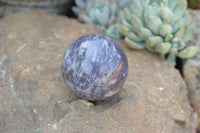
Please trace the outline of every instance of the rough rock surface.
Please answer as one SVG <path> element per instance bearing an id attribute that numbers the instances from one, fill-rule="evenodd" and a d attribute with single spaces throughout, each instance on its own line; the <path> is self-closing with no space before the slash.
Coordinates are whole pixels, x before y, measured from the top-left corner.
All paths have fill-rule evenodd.
<path id="1" fill-rule="evenodd" d="M 197 115 L 193 113 L 188 101 L 186 87 L 178 71 L 173 68 L 170 64 L 159 56 L 145 51 L 134 51 L 127 48 L 123 41 L 119 41 L 128 56 L 129 66 L 129 72 L 127 80 L 122 90 L 113 97 L 104 101 L 91 103 L 80 99 L 67 88 L 61 74 L 61 61 L 65 50 L 72 41 L 83 35 L 91 33 L 100 33 L 94 26 L 83 25 L 73 20 L 43 12 L 43 11 L 34 10 L 32 11 L 24 12 L 7 17 L 0 21 L 0 115 L 0 132 L 3 133 L 58 133 L 76 133 L 80 132 L 95 133 L 105 132 L 114 133 L 162 133 L 194 133 L 197 125 Z"/>
<path id="2" fill-rule="evenodd" d="M 194 21 L 194 22 L 196 25 L 196 33 L 194 37 L 188 44 L 189 45 L 195 45 L 199 47 L 199 50 L 197 54 L 194 58 L 189 59 L 185 62 L 183 71 L 184 75 L 184 78 L 188 88 L 189 94 L 189 99 L 191 103 L 191 104 L 194 108 L 194 110 L 200 114 L 200 22 L 200 11 L 196 10 L 192 10 L 194 11 L 191 11 Z M 200 129 L 200 124 L 199 126 L 199 131 Z"/>
<path id="3" fill-rule="evenodd" d="M 39 8 L 53 13 L 62 14 L 67 13 L 68 10 L 71 6 L 73 0 L 0 0 L 0 18 L 4 17 L 5 16 L 10 15 L 17 12 L 24 10 L 27 10 L 31 8 Z"/>

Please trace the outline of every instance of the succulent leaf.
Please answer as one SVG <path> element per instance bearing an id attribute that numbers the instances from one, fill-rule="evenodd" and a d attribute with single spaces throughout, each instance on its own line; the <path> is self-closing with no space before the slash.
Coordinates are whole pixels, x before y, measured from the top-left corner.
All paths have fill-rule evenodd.
<path id="1" fill-rule="evenodd" d="M 136 15 L 132 14 L 131 19 L 130 17 L 130 22 L 132 25 L 132 26 L 135 30 L 135 32 L 138 28 L 143 26 L 142 22 L 141 21 Z"/>
<path id="2" fill-rule="evenodd" d="M 133 6 L 135 7 L 131 8 L 135 10 L 133 11 L 142 12 L 143 9 L 141 1 L 137 0 L 132 0 L 132 6 Z"/>
<path id="3" fill-rule="evenodd" d="M 170 34 L 172 33 L 172 27 L 168 24 L 163 24 L 162 26 L 161 24 L 159 31 L 160 29 L 160 35 L 164 37 L 165 37 Z"/>
<path id="4" fill-rule="evenodd" d="M 175 47 L 173 48 L 171 48 L 170 53 L 170 54 L 175 55 L 178 51 L 179 50 Z"/>
<path id="5" fill-rule="evenodd" d="M 147 19 L 149 21 L 146 22 L 148 26 L 149 29 L 156 34 L 160 33 L 159 32 L 159 27 L 162 23 L 162 21 L 160 20 L 161 19 L 155 16 L 148 16 Z"/>
<path id="6" fill-rule="evenodd" d="M 176 31 L 175 37 L 179 38 L 183 38 L 181 37 L 184 35 L 185 31 L 185 27 L 181 27 L 177 33 Z"/>
<path id="7" fill-rule="evenodd" d="M 151 2 L 151 4 L 155 2 L 155 3 L 160 4 L 161 4 L 162 1 L 160 0 L 151 0 L 150 4 Z"/>
<path id="8" fill-rule="evenodd" d="M 185 0 L 181 0 L 180 2 L 179 0 L 174 10 L 174 15 L 177 17 L 174 17 L 174 20 L 177 20 L 181 18 L 184 14 L 187 8 L 187 2 Z"/>
<path id="9" fill-rule="evenodd" d="M 181 58 L 185 59 L 186 58 L 190 58 L 194 56 L 194 54 L 195 56 L 198 51 L 198 47 L 194 46 L 191 46 L 185 49 L 180 52 L 179 51 L 176 55 Z"/>
<path id="10" fill-rule="evenodd" d="M 183 42 L 187 42 L 188 41 L 194 36 L 194 31 L 195 33 L 196 29 L 194 25 L 190 25 L 186 26 L 186 28 L 185 33 L 182 37 Z"/>
<path id="11" fill-rule="evenodd" d="M 163 0 L 163 2 L 164 6 L 168 6 L 168 0 Z"/>
<path id="12" fill-rule="evenodd" d="M 188 11 L 186 11 L 183 17 L 183 26 L 189 25 L 192 21 L 192 18 Z"/>
<path id="13" fill-rule="evenodd" d="M 124 8 L 124 12 L 128 18 L 127 20 L 129 20 L 131 18 L 131 14 L 129 9 L 128 8 Z"/>
<path id="14" fill-rule="evenodd" d="M 158 5 L 153 5 L 155 6 L 148 6 L 144 9 L 145 15 L 145 17 L 148 17 L 149 15 L 154 16 L 159 16 L 160 11 L 159 10 L 156 6 Z"/>
<path id="15" fill-rule="evenodd" d="M 173 14 L 171 10 L 167 7 L 163 7 L 162 9 L 161 7 L 161 11 L 160 9 L 162 17 L 165 22 L 169 23 L 173 20 L 171 20 L 173 16 Z"/>
<path id="16" fill-rule="evenodd" d="M 125 35 L 132 40 L 134 40 L 138 42 L 142 41 L 142 39 L 138 37 L 135 33 L 130 31 L 127 27 L 123 26 L 122 27 L 122 31 L 121 32 Z"/>
<path id="17" fill-rule="evenodd" d="M 155 51 L 158 53 L 165 54 L 169 53 L 170 47 L 171 49 L 171 44 L 167 42 L 163 43 L 162 43 L 157 46 L 156 45 Z"/>
<path id="18" fill-rule="evenodd" d="M 146 49 L 150 51 L 151 52 L 155 53 L 155 50 L 147 45 L 146 44 Z"/>
<path id="19" fill-rule="evenodd" d="M 165 38 L 164 40 L 165 42 L 169 42 L 173 39 L 173 35 L 172 34 L 168 34 Z"/>
<path id="20" fill-rule="evenodd" d="M 173 23 L 172 22 L 173 29 L 173 33 L 176 33 L 183 24 L 183 22 L 184 22 L 182 18 L 180 18 L 180 19 L 176 21 Z"/>
<path id="21" fill-rule="evenodd" d="M 122 0 L 124 1 L 120 0 L 112 0 L 112 2 L 117 3 L 119 7 L 119 8 L 123 8 L 124 7 L 133 1 L 131 0 Z"/>
<path id="22" fill-rule="evenodd" d="M 125 13 L 121 10 L 120 12 L 119 10 L 119 14 L 118 12 L 120 20 L 128 20 L 127 16 L 128 17 L 130 16 L 125 15 Z"/>
<path id="23" fill-rule="evenodd" d="M 80 21 L 84 23 L 92 24 L 91 18 L 85 14 L 83 13 L 84 14 L 79 14 L 80 18 Z"/>
<path id="24" fill-rule="evenodd" d="M 89 12 L 88 16 L 89 14 L 89 18 L 91 18 L 91 21 L 97 23 L 96 20 L 96 16 L 95 12 L 96 14 L 95 9 L 92 9 L 91 12 Z"/>
<path id="25" fill-rule="evenodd" d="M 137 33 L 139 37 L 143 40 L 145 40 L 149 37 L 153 35 L 152 34 L 150 30 L 146 28 L 142 27 L 138 28 L 138 29 Z"/>
<path id="26" fill-rule="evenodd" d="M 125 8 L 129 8 L 131 13 L 133 12 L 135 15 L 141 18 L 142 18 L 141 13 L 142 11 L 143 13 L 143 9 L 140 1 L 132 0 L 132 3 Z"/>
<path id="27" fill-rule="evenodd" d="M 131 30 L 132 27 L 133 29 L 132 25 L 125 20 L 122 20 L 122 25 L 123 23 L 122 27 L 125 26 L 123 27 L 127 27 L 127 31 Z M 133 31 L 135 30 L 134 28 Z"/>
<path id="28" fill-rule="evenodd" d="M 140 50 L 144 49 L 145 48 L 145 44 L 143 43 L 138 43 L 133 41 L 128 38 L 125 38 L 125 42 L 126 42 L 128 47 L 133 49 Z"/>
<path id="29" fill-rule="evenodd" d="M 174 60 L 176 60 L 176 56 L 172 54 L 169 54 L 167 57 L 167 59 L 171 64 L 175 66 L 176 65 L 176 61 Z"/>
<path id="30" fill-rule="evenodd" d="M 75 4 L 81 9 L 85 9 L 86 7 L 86 1 L 88 0 L 75 0 Z"/>
<path id="31" fill-rule="evenodd" d="M 114 16 L 111 16 L 109 21 L 108 24 L 108 25 L 112 26 L 115 22 L 116 21 Z"/>
<path id="32" fill-rule="evenodd" d="M 184 42 L 178 42 L 177 45 L 177 49 L 180 50 L 184 49 L 186 47 Z"/>
<path id="33" fill-rule="evenodd" d="M 157 36 L 152 36 L 154 37 L 149 37 L 146 42 L 147 45 L 151 48 L 155 48 L 155 47 L 163 42 L 163 39 L 161 37 Z"/>
<path id="34" fill-rule="evenodd" d="M 151 0 L 140 0 L 140 2 L 142 5 L 142 6 L 144 10 L 149 4 Z M 135 0 L 133 1 L 137 1 L 139 0 Z"/>
<path id="35" fill-rule="evenodd" d="M 109 29 L 105 30 L 105 34 L 107 34 L 111 36 L 109 37 L 116 38 L 121 38 L 121 35 L 115 27 L 115 26 L 111 27 Z"/>
<path id="36" fill-rule="evenodd" d="M 168 0 L 168 5 L 171 10 L 174 10 L 175 6 L 176 7 L 178 0 Z"/>

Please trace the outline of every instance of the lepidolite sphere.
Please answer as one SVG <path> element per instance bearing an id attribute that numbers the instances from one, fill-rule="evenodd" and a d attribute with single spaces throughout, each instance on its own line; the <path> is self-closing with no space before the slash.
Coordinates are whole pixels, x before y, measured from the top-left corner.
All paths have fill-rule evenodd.
<path id="1" fill-rule="evenodd" d="M 102 100 L 112 96 L 120 90 L 125 82 L 128 71 L 128 63 L 127 58 L 123 50 L 116 42 L 109 38 L 103 35 L 95 34 L 91 34 L 79 38 L 72 43 L 67 49 L 63 57 L 62 64 L 62 73 L 66 83 L 72 91 L 81 97 L 85 99 L 93 101 Z"/>

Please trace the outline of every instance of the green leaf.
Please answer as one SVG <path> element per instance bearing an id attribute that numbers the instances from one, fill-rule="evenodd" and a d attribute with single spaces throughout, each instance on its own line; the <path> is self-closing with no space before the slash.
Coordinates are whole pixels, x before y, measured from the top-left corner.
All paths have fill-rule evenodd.
<path id="1" fill-rule="evenodd" d="M 167 7 L 162 7 L 160 11 L 161 11 L 161 13 L 162 17 L 165 22 L 170 23 L 172 20 L 173 14 L 171 10 L 172 9 L 170 9 Z"/>
<path id="2" fill-rule="evenodd" d="M 173 48 L 171 48 L 169 53 L 173 54 L 174 56 L 178 51 L 179 50 L 175 47 Z"/>
<path id="3" fill-rule="evenodd" d="M 181 41 L 177 43 L 177 49 L 180 50 L 184 48 L 185 48 L 185 43 L 184 43 Z"/>
<path id="4" fill-rule="evenodd" d="M 167 58 L 167 59 L 171 64 L 175 66 L 176 64 L 176 56 L 172 54 L 169 54 Z"/>
<path id="5" fill-rule="evenodd" d="M 116 18 L 113 14 L 110 18 L 109 23 L 108 21 L 108 25 L 112 25 L 114 22 L 115 24 Z"/>
<path id="6" fill-rule="evenodd" d="M 182 18 L 178 19 L 180 20 L 175 21 L 171 24 L 173 28 L 173 33 L 176 33 L 183 24 L 184 23 Z"/>
<path id="7" fill-rule="evenodd" d="M 165 42 L 160 44 L 155 48 L 156 53 L 157 52 L 162 54 L 166 54 L 169 53 L 170 47 L 171 49 L 171 44 L 167 42 Z"/>
<path id="8" fill-rule="evenodd" d="M 124 10 L 123 11 L 126 16 L 128 20 L 130 19 L 132 14 L 131 13 L 129 8 L 124 8 Z"/>
<path id="9" fill-rule="evenodd" d="M 155 16 L 148 16 L 147 19 L 149 21 L 146 22 L 150 30 L 156 34 L 160 33 L 159 32 L 159 27 L 162 23 L 162 21 L 160 20 L 161 19 Z"/>
<path id="10" fill-rule="evenodd" d="M 155 48 L 155 47 L 163 42 L 162 38 L 158 36 L 152 36 L 154 37 L 150 37 L 146 40 L 146 44 L 151 48 Z"/>
<path id="11" fill-rule="evenodd" d="M 83 10 L 86 9 L 86 0 L 75 0 L 75 4 L 81 9 Z"/>
<path id="12" fill-rule="evenodd" d="M 170 9 L 174 10 L 175 6 L 176 7 L 178 0 L 168 0 L 168 5 Z"/>
<path id="13" fill-rule="evenodd" d="M 148 19 L 149 16 L 154 16 L 159 18 L 160 16 L 160 7 L 155 5 L 149 5 L 144 8 L 144 13 L 143 17 L 146 24 L 147 24 L 149 20 Z"/>
<path id="14" fill-rule="evenodd" d="M 135 33 L 131 32 L 128 28 L 123 25 L 122 24 L 122 28 L 121 26 L 122 30 L 121 33 L 132 40 L 137 41 L 135 42 L 139 42 L 143 40 L 142 39 L 138 37 Z"/>
<path id="15" fill-rule="evenodd" d="M 134 32 L 135 32 L 135 30 L 130 23 L 129 24 L 126 20 L 122 20 L 122 25 L 126 27 L 129 31 Z"/>
<path id="16" fill-rule="evenodd" d="M 103 26 L 108 26 L 109 20 L 110 19 L 110 16 L 109 17 L 107 12 L 102 12 L 100 10 L 96 10 L 96 19 L 98 21 L 99 24 Z M 102 18 L 98 18 L 98 16 L 101 16 Z M 103 19 L 102 19 L 103 18 Z"/>
<path id="17" fill-rule="evenodd" d="M 89 11 L 89 16 L 93 24 L 94 24 L 98 23 L 96 21 L 96 13 L 95 9 L 91 9 L 90 13 Z"/>
<path id="18" fill-rule="evenodd" d="M 149 51 L 154 53 L 155 52 L 154 48 L 152 48 L 147 45 L 145 45 L 146 49 L 149 50 Z"/>
<path id="19" fill-rule="evenodd" d="M 186 59 L 186 58 L 190 58 L 196 55 L 198 51 L 198 47 L 196 46 L 191 46 L 189 47 L 188 47 L 180 52 L 179 51 L 176 55 L 181 58 Z"/>
<path id="20" fill-rule="evenodd" d="M 142 17 L 143 13 L 143 9 L 142 5 L 143 3 L 141 1 L 137 0 L 132 0 L 132 3 L 129 5 L 128 6 L 129 10 L 130 8 L 131 13 L 136 15 L 137 16 L 141 19 L 142 19 L 143 15 Z"/>
<path id="21" fill-rule="evenodd" d="M 159 31 L 160 29 L 160 35 L 164 37 L 165 37 L 170 34 L 172 33 L 172 27 L 168 24 L 163 24 L 161 25 Z"/>
<path id="22" fill-rule="evenodd" d="M 125 40 L 126 43 L 128 47 L 133 49 L 140 50 L 144 49 L 145 48 L 145 44 L 143 43 L 138 43 L 134 41 L 133 41 L 126 37 Z"/>
<path id="23" fill-rule="evenodd" d="M 121 21 L 124 20 L 128 20 L 127 16 L 125 14 L 121 9 L 118 13 L 119 17 Z"/>
<path id="24" fill-rule="evenodd" d="M 150 2 L 150 0 L 140 0 L 142 7 L 143 7 L 144 10 L 149 4 Z M 139 0 L 136 0 L 138 1 L 139 1 Z"/>
<path id="25" fill-rule="evenodd" d="M 115 39 L 120 39 L 121 37 L 121 35 L 115 27 L 111 27 L 107 29 L 106 28 L 105 34 Z"/>
<path id="26" fill-rule="evenodd" d="M 189 41 L 194 35 L 196 30 L 196 29 L 195 25 L 192 24 L 186 27 L 185 28 L 185 32 L 183 36 L 182 37 L 182 41 L 185 42 Z"/>
<path id="27" fill-rule="evenodd" d="M 137 31 L 138 36 L 143 40 L 145 40 L 149 37 L 153 35 L 152 34 L 150 30 L 146 28 L 142 27 L 141 27 L 139 28 L 138 29 L 138 33 Z"/>
<path id="28" fill-rule="evenodd" d="M 141 21 L 140 20 L 136 15 L 132 14 L 130 21 L 132 25 L 132 26 L 135 31 L 136 32 L 139 27 L 143 27 L 143 25 Z"/>
<path id="29" fill-rule="evenodd" d="M 169 34 L 165 37 L 164 41 L 167 42 L 171 41 L 172 40 L 174 36 L 171 34 Z"/>
<path id="30" fill-rule="evenodd" d="M 187 8 L 187 4 L 186 0 L 179 0 L 174 10 L 174 17 L 175 15 L 174 19 L 175 21 L 180 19 L 181 18 L 182 18 Z"/>
<path id="31" fill-rule="evenodd" d="M 80 21 L 84 23 L 91 24 L 93 24 L 91 18 L 87 15 L 83 13 L 82 12 L 79 16 Z"/>
<path id="32" fill-rule="evenodd" d="M 190 11 L 186 11 L 183 17 L 183 26 L 185 26 L 191 23 L 192 22 L 192 18 L 189 12 Z"/>
<path id="33" fill-rule="evenodd" d="M 175 37 L 180 38 L 182 38 L 183 34 L 184 36 L 185 31 L 185 27 L 181 27 L 177 33 L 176 32 Z"/>

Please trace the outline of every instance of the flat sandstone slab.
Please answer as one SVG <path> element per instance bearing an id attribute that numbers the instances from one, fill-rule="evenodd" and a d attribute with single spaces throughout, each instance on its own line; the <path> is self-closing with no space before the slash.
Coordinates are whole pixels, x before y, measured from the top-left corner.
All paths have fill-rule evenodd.
<path id="1" fill-rule="evenodd" d="M 61 62 L 64 52 L 71 42 L 81 36 L 92 33 L 101 33 L 93 26 L 81 24 L 74 20 L 63 17 L 54 15 L 37 10 L 31 10 L 7 17 L 0 21 L 0 115 L 0 132 L 3 133 L 39 133 L 80 133 L 95 133 L 150 133 L 194 133 L 197 125 L 197 115 L 193 112 L 188 102 L 186 87 L 178 71 L 166 61 L 159 56 L 145 51 L 136 51 L 128 49 L 123 41 L 118 41 L 127 55 L 129 63 L 129 72 L 127 80 L 122 90 L 116 96 L 104 101 L 91 103 L 81 99 L 72 93 L 66 86 L 61 73 Z"/>

